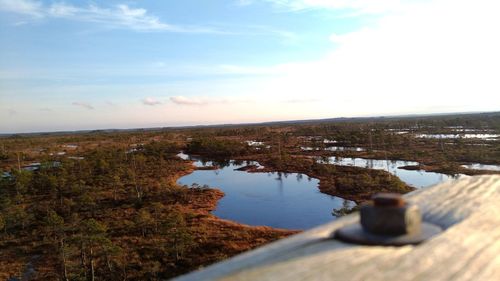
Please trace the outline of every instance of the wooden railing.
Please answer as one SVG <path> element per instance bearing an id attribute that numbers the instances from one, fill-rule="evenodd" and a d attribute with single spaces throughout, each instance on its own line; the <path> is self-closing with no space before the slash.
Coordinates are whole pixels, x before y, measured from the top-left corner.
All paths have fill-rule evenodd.
<path id="1" fill-rule="evenodd" d="M 330 237 L 336 229 L 359 220 L 359 214 L 350 215 L 332 222 L 240 255 L 225 261 L 177 278 L 176 280 L 303 280 L 500 280 L 500 176 L 480 176 L 453 181 L 415 191 L 405 196 L 406 200 L 419 206 L 422 212 L 424 221 L 436 224 L 443 228 L 444 232 L 417 246 L 390 247 L 374 246 L 363 246 L 344 243 Z"/>

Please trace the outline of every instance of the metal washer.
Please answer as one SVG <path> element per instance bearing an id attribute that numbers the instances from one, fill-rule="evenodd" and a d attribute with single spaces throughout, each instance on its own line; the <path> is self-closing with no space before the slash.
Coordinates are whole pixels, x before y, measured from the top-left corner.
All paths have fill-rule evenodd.
<path id="1" fill-rule="evenodd" d="M 334 233 L 334 238 L 344 242 L 365 245 L 397 246 L 412 245 L 416 245 L 442 232 L 441 227 L 430 223 L 422 222 L 421 231 L 417 233 L 411 233 L 397 236 L 373 234 L 368 232 L 363 229 L 360 223 L 357 223 L 346 226 L 339 229 Z"/>

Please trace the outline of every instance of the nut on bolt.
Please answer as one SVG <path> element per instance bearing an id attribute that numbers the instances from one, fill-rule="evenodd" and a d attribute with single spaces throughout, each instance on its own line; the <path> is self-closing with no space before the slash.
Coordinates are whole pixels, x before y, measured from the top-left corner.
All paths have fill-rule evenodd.
<path id="1" fill-rule="evenodd" d="M 421 216 L 419 208 L 415 205 L 410 205 L 398 194 L 379 193 L 373 197 L 373 203 L 363 205 L 360 210 L 361 214 L 361 224 L 364 230 L 374 234 L 391 235 L 401 235 L 409 233 L 417 233 L 421 231 Z"/>
<path id="2" fill-rule="evenodd" d="M 399 246 L 411 244 L 418 244 L 442 231 L 440 227 L 426 222 L 422 222 L 422 216 L 417 205 L 407 203 L 400 194 L 386 193 L 379 193 L 372 197 L 372 201 L 361 206 L 360 211 L 360 222 L 341 228 L 334 233 L 334 237 L 345 242 L 368 245 L 386 245 Z"/>

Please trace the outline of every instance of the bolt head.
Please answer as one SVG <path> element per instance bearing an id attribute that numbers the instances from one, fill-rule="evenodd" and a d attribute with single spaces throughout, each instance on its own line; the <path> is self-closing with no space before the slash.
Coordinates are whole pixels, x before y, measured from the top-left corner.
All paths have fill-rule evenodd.
<path id="1" fill-rule="evenodd" d="M 386 206 L 377 206 L 373 204 L 367 204 L 362 206 L 360 210 L 361 224 L 364 230 L 370 233 L 384 235 L 390 235 L 394 236 L 415 233 L 419 233 L 421 230 L 421 214 L 419 208 L 415 205 L 406 204 L 402 207 Z"/>

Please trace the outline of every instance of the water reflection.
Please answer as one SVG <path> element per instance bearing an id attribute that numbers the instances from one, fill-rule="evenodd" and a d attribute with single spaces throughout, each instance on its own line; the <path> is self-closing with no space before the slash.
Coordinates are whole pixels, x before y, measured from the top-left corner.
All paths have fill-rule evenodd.
<path id="1" fill-rule="evenodd" d="M 227 161 L 228 165 L 224 166 L 217 170 L 198 170 L 179 179 L 179 184 L 190 186 L 195 183 L 218 188 L 226 194 L 219 202 L 217 207 L 213 214 L 221 218 L 231 220 L 250 225 L 264 225 L 278 228 L 297 229 L 307 229 L 336 219 L 332 215 L 332 209 L 352 208 L 356 203 L 337 197 L 324 194 L 319 192 L 318 187 L 319 180 L 308 177 L 308 181 L 302 181 L 304 175 L 295 173 L 249 173 L 235 170 L 249 164 L 259 165 L 255 162 L 245 162 Z M 200 167 L 214 163 L 203 162 L 182 153 L 179 158 L 195 160 L 194 164 Z"/>
<path id="2" fill-rule="evenodd" d="M 473 163 L 471 164 L 463 165 L 461 166 L 468 169 L 477 170 L 483 170 L 496 171 L 500 171 L 500 165 L 490 165 L 477 163 Z"/>
<path id="3" fill-rule="evenodd" d="M 455 175 L 455 176 L 432 172 L 428 172 L 421 170 L 408 170 L 402 169 L 399 167 L 408 166 L 415 166 L 420 164 L 414 161 L 388 160 L 383 160 L 359 158 L 326 157 L 316 159 L 320 163 L 325 163 L 337 165 L 361 167 L 371 169 L 384 170 L 399 177 L 404 182 L 416 188 L 421 188 L 430 186 L 449 180 L 465 177 L 465 175 Z"/>
<path id="4" fill-rule="evenodd" d="M 498 134 L 418 134 L 417 133 L 416 138 L 441 139 L 457 139 L 461 138 L 468 139 L 476 139 L 491 140 L 495 140 L 500 137 L 500 135 Z"/>
<path id="5" fill-rule="evenodd" d="M 324 149 L 322 150 L 329 151 L 352 151 L 359 152 L 366 151 L 366 149 L 360 147 L 356 147 L 336 146 L 332 146 L 324 148 L 317 147 L 301 146 L 301 150 L 306 151 L 318 151 Z"/>

